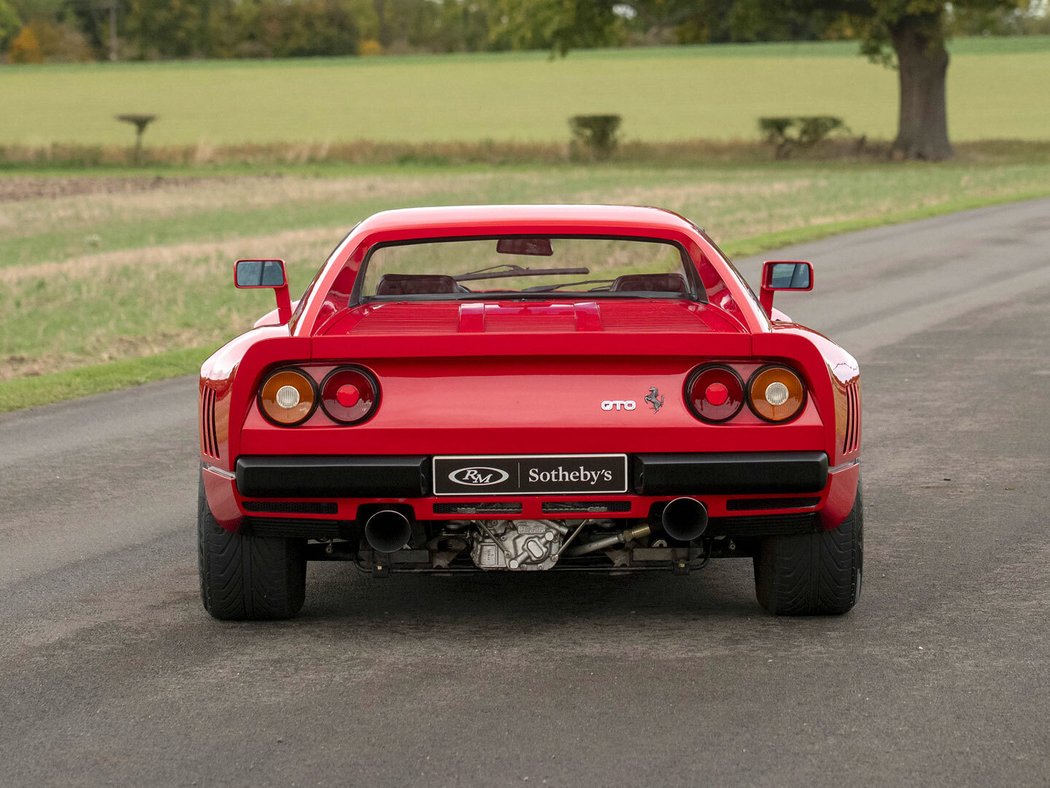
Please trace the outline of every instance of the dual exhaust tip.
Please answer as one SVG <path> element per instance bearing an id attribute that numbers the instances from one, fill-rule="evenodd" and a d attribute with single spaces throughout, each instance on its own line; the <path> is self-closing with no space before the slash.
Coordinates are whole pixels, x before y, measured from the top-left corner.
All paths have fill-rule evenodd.
<path id="1" fill-rule="evenodd" d="M 666 535 L 676 541 L 689 542 L 701 536 L 706 530 L 708 523 L 708 514 L 704 504 L 694 498 L 682 497 L 671 501 L 665 506 L 661 515 L 661 524 Z M 384 553 L 392 553 L 402 549 L 409 543 L 412 535 L 412 523 L 408 517 L 396 510 L 388 509 L 376 512 L 367 519 L 364 530 L 365 539 L 374 551 Z"/>
<path id="2" fill-rule="evenodd" d="M 706 530 L 708 523 L 708 513 L 704 504 L 695 499 L 687 497 L 681 497 L 671 501 L 665 506 L 661 515 L 661 522 L 663 529 L 667 536 L 676 541 L 689 542 L 701 536 Z"/>
<path id="3" fill-rule="evenodd" d="M 399 551 L 408 544 L 412 535 L 412 524 L 408 517 L 396 510 L 381 510 L 371 515 L 365 523 L 364 534 L 367 542 L 374 551 L 382 553 L 393 553 Z"/>

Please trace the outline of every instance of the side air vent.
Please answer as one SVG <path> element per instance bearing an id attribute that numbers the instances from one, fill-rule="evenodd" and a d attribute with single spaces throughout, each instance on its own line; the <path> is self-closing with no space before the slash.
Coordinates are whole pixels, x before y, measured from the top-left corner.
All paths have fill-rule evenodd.
<path id="1" fill-rule="evenodd" d="M 631 505 L 630 501 L 547 501 L 542 504 L 542 512 L 551 514 L 562 513 L 602 513 L 630 511 Z"/>
<path id="2" fill-rule="evenodd" d="M 860 399 L 859 384 L 855 381 L 846 386 L 846 427 L 843 445 L 843 453 L 853 453 L 859 448 L 860 440 Z"/>
<path id="3" fill-rule="evenodd" d="M 727 503 L 726 507 L 728 511 L 749 511 L 811 507 L 820 504 L 820 497 L 784 497 L 780 498 L 746 499 L 730 499 Z"/>
<path id="4" fill-rule="evenodd" d="M 215 419 L 216 396 L 214 390 L 205 386 L 202 397 L 202 445 L 204 453 L 216 458 L 219 457 Z"/>
<path id="5" fill-rule="evenodd" d="M 253 512 L 285 513 L 294 514 L 336 514 L 339 506 L 334 502 L 297 502 L 275 501 L 245 501 L 243 505 L 246 511 Z"/>
<path id="6" fill-rule="evenodd" d="M 705 536 L 748 537 L 783 535 L 795 535 L 815 532 L 820 527 L 817 513 L 773 515 L 742 517 L 710 518 Z"/>
<path id="7" fill-rule="evenodd" d="M 255 536 L 309 539 L 322 539 L 345 538 L 352 533 L 350 525 L 332 521 L 306 520 L 286 520 L 278 518 L 248 517 L 245 521 L 244 526 L 245 532 Z"/>
<path id="8" fill-rule="evenodd" d="M 433 513 L 438 514 L 454 514 L 465 515 L 488 514 L 516 514 L 522 511 L 521 503 L 505 502 L 469 502 L 467 503 L 437 503 L 433 505 Z"/>

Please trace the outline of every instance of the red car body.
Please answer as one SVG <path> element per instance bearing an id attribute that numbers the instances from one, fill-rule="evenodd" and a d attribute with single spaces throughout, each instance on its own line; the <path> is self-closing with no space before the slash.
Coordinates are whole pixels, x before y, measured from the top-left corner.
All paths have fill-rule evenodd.
<path id="1" fill-rule="evenodd" d="M 763 539 L 836 530 L 859 507 L 860 383 L 856 359 L 830 340 L 771 309 L 771 289 L 758 300 L 704 231 L 678 215 L 652 208 L 609 206 L 496 206 L 411 209 L 382 212 L 358 224 L 336 248 L 283 325 L 275 312 L 216 352 L 202 366 L 200 385 L 201 475 L 208 512 L 227 534 L 310 539 L 312 558 L 330 556 L 349 543 L 353 561 L 379 575 L 402 565 L 379 552 L 360 558 L 365 517 L 391 506 L 415 524 L 469 521 L 545 521 L 554 516 L 567 527 L 594 518 L 624 526 L 652 521 L 666 504 L 685 495 L 702 504 L 710 525 L 696 544 L 638 549 L 665 549 L 656 565 L 679 571 L 720 555 L 759 555 Z M 421 240 L 527 236 L 652 239 L 676 244 L 695 266 L 705 298 L 604 300 L 579 298 L 354 302 L 355 279 L 372 249 Z M 480 468 L 489 456 L 626 454 L 628 491 L 596 494 L 434 494 L 434 456 L 469 457 Z M 378 388 L 375 410 L 361 423 L 342 425 L 319 407 L 298 427 L 275 425 L 261 410 L 259 388 L 274 369 L 294 366 L 320 384 L 330 371 L 350 364 L 373 374 Z M 767 365 L 784 365 L 799 373 L 806 399 L 797 415 L 783 423 L 770 423 L 746 406 L 725 423 L 705 423 L 688 405 L 687 384 L 695 369 L 723 364 L 745 380 Z M 429 530 L 403 551 L 416 553 L 405 569 L 453 570 L 422 555 Z M 660 406 L 645 400 L 655 390 Z"/>

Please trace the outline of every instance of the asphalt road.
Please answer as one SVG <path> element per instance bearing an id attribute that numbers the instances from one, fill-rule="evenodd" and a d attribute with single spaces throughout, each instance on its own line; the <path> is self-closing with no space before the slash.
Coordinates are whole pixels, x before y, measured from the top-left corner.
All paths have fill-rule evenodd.
<path id="1" fill-rule="evenodd" d="M 854 349 L 864 373 L 864 478 L 867 519 L 865 589 L 858 608 L 841 619 L 774 619 L 754 602 L 750 562 L 724 560 L 693 576 L 596 577 L 541 574 L 371 580 L 345 565 L 311 565 L 304 615 L 286 624 L 223 624 L 207 618 L 198 601 L 194 537 L 196 474 L 193 381 L 183 379 L 0 418 L 0 784 L 248 784 L 635 785 L 1050 784 L 1050 557 L 1046 510 L 1050 432 L 1050 200 L 854 234 L 781 252 L 816 261 L 816 292 L 778 300 L 778 305 Z"/>

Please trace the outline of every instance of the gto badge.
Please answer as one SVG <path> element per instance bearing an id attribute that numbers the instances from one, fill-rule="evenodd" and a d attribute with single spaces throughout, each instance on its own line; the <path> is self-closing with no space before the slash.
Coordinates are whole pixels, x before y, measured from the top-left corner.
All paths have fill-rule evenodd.
<path id="1" fill-rule="evenodd" d="M 472 486 L 487 486 L 501 483 L 509 478 L 509 473 L 501 469 L 488 467 L 471 467 L 458 469 L 449 473 L 448 477 L 453 483 Z"/>
<path id="2" fill-rule="evenodd" d="M 653 409 L 654 413 L 658 412 L 664 403 L 664 397 L 660 395 L 657 387 L 650 387 L 649 394 L 644 399 Z"/>
<path id="3" fill-rule="evenodd" d="M 632 411 L 636 409 L 637 405 L 635 401 L 631 400 L 607 400 L 602 402 L 600 407 L 604 411 Z"/>

